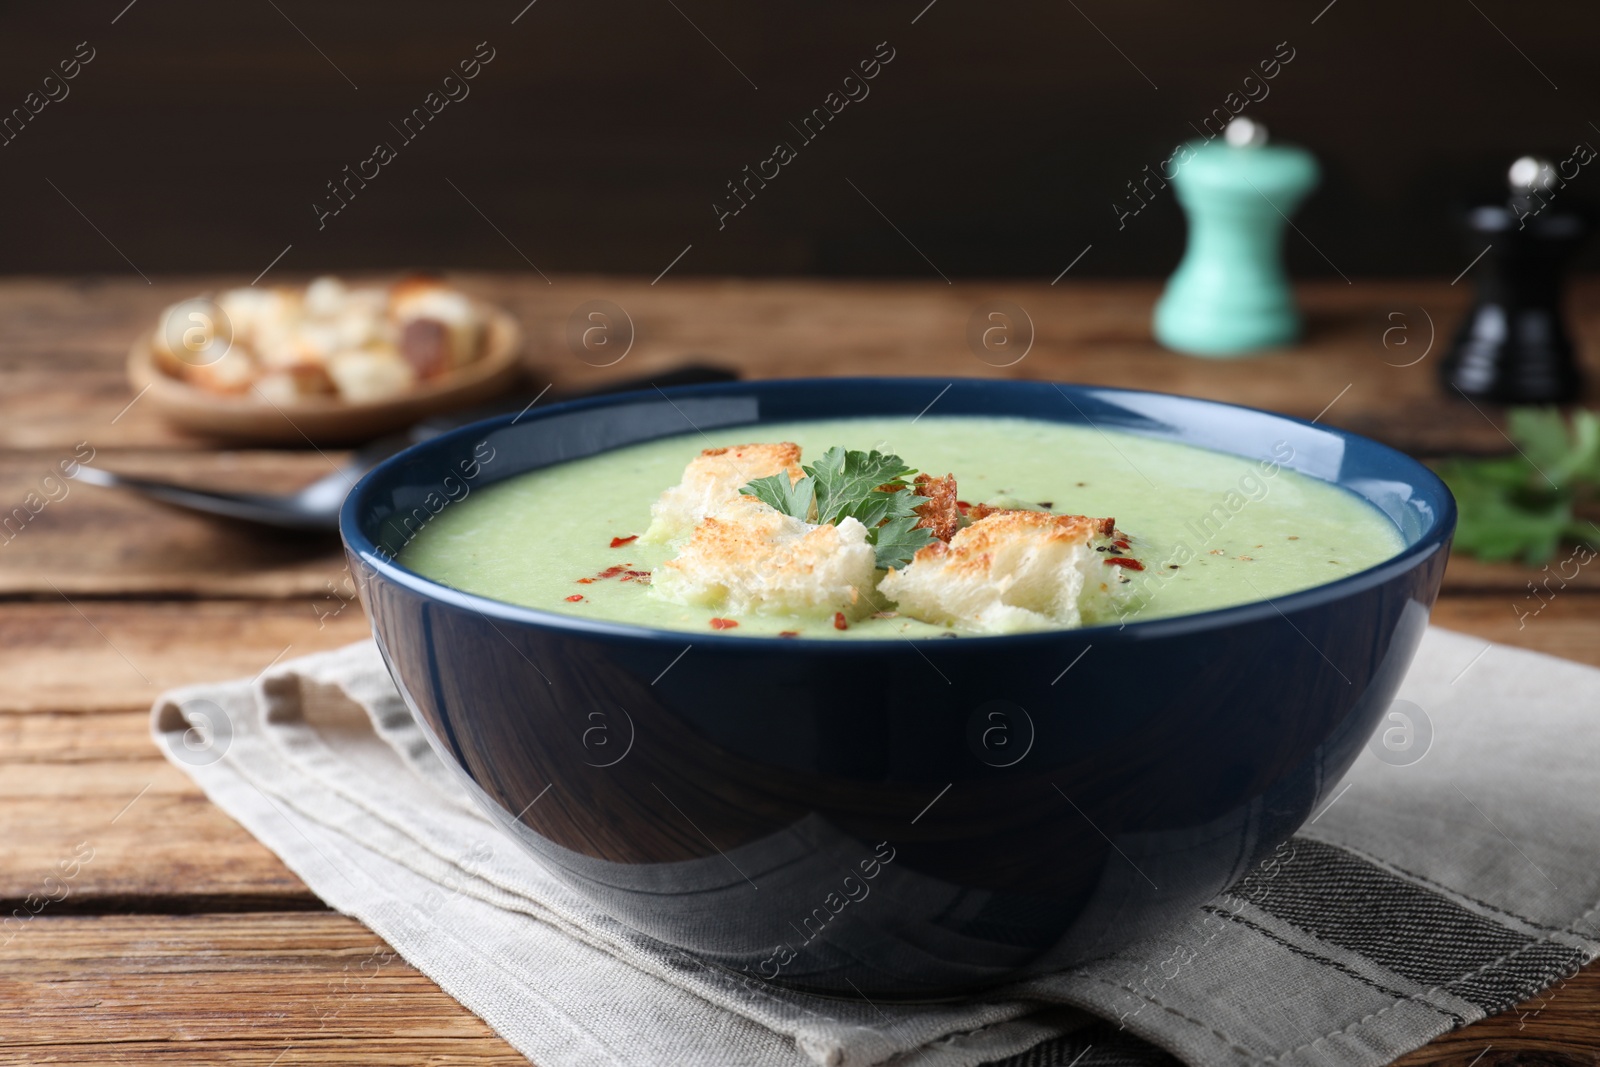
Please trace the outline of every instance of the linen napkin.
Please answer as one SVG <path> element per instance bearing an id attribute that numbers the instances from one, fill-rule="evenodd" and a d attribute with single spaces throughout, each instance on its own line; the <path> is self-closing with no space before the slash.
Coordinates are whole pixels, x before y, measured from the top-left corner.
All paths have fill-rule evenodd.
<path id="1" fill-rule="evenodd" d="M 1183 924 L 1088 965 L 959 1002 L 914 1006 L 820 998 L 736 978 L 632 932 L 579 901 L 476 810 L 411 718 L 371 641 L 285 663 L 256 679 L 190 687 L 165 694 L 152 709 L 155 741 L 212 799 L 276 853 L 330 906 L 360 920 L 541 1067 L 635 1064 L 748 1064 L 754 1067 L 1003 1064 L 1007 1067 L 1259 1064 L 1373 1067 L 1453 1028 L 1518 1004 L 1600 954 L 1600 670 L 1431 628 L 1381 730 L 1344 781 L 1295 838 Z"/>

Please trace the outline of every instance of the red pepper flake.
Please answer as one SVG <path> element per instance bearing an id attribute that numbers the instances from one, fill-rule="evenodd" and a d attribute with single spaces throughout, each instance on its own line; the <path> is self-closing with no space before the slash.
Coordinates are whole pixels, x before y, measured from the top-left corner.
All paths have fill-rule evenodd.
<path id="1" fill-rule="evenodd" d="M 740 624 L 735 620 L 724 618 L 715 617 L 710 619 L 710 625 L 712 629 L 721 630 L 735 628 Z"/>
<path id="2" fill-rule="evenodd" d="M 596 579 L 586 577 L 577 579 L 575 580 L 579 584 L 592 584 Z"/>
<path id="3" fill-rule="evenodd" d="M 1103 560 L 1106 565 L 1119 566 L 1137 571 L 1141 571 L 1145 569 L 1143 564 L 1139 561 L 1130 557 L 1109 557 Z"/>
<path id="4" fill-rule="evenodd" d="M 781 631 L 776 635 L 781 638 L 796 638 L 800 636 L 800 631 L 785 630 L 787 631 Z"/>
<path id="5" fill-rule="evenodd" d="M 599 572 L 595 577 L 598 579 L 608 579 L 623 573 L 626 569 L 626 565 L 614 565 Z"/>
<path id="6" fill-rule="evenodd" d="M 972 506 L 969 502 L 958 500 L 957 499 L 956 504 L 957 509 L 963 514 L 967 512 Z"/>
<path id="7" fill-rule="evenodd" d="M 610 547 L 614 549 L 628 544 L 636 540 L 639 535 L 631 535 L 624 537 L 613 537 L 610 542 Z"/>
<path id="8" fill-rule="evenodd" d="M 834 618 L 833 624 L 835 629 L 843 631 L 848 629 L 848 623 L 843 612 L 836 612 Z"/>
<path id="9" fill-rule="evenodd" d="M 1113 544 L 1117 547 L 1125 550 L 1131 548 L 1130 543 L 1125 539 L 1120 538 L 1113 541 Z"/>
<path id="10" fill-rule="evenodd" d="M 585 599 L 583 595 L 579 594 L 573 594 L 565 598 L 566 601 L 571 602 L 577 602 L 582 601 Z"/>

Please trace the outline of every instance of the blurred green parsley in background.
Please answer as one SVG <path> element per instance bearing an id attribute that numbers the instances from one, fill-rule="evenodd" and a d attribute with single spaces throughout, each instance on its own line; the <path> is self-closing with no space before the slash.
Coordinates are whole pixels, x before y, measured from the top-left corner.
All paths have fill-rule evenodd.
<path id="1" fill-rule="evenodd" d="M 1576 509 L 1600 499 L 1600 415 L 1578 408 L 1568 422 L 1557 409 L 1520 408 L 1510 411 L 1507 433 L 1516 445 L 1517 454 L 1493 458 L 1453 457 L 1433 464 L 1458 501 L 1460 513 L 1454 549 L 1485 560 L 1518 559 L 1533 567 L 1552 559 L 1563 540 L 1600 545 L 1600 525 L 1578 515 Z"/>

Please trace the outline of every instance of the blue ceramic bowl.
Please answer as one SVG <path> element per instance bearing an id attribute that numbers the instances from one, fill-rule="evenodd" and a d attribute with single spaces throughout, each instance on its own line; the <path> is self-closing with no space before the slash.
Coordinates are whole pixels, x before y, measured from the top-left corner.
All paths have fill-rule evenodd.
<path id="1" fill-rule="evenodd" d="M 1404 536 L 1401 554 L 1361 573 L 1278 599 L 1179 617 L 1065 631 L 943 640 L 787 640 L 661 631 L 519 607 L 438 584 L 394 562 L 402 547 L 432 516 L 466 493 L 540 467 L 656 438 L 718 428 L 814 418 L 915 415 L 946 381 L 878 378 L 737 383 L 593 398 L 475 424 L 416 446 L 375 468 L 347 497 L 340 526 L 377 639 L 397 685 L 438 751 L 492 817 L 585 900 L 639 933 L 755 979 L 832 993 L 937 997 L 1083 961 L 1188 915 L 1284 842 L 1328 796 L 1381 719 L 1422 635 L 1445 568 L 1456 508 L 1445 486 L 1418 462 L 1366 438 L 1275 414 L 1172 395 L 1022 381 L 957 380 L 939 400 L 939 414 L 1018 416 L 1122 430 L 1259 459 L 1292 445 L 1289 467 L 1362 496 L 1390 517 Z M 539 566 L 536 531 L 530 531 L 528 566 Z"/>

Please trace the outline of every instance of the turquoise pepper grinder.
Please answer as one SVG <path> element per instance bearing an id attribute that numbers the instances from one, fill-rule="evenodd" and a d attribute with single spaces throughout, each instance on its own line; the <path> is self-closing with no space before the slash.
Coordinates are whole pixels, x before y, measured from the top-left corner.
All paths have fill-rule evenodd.
<path id="1" fill-rule="evenodd" d="M 1282 260 L 1283 232 L 1289 217 L 1319 180 L 1319 167 L 1310 152 L 1294 146 L 1266 144 L 1266 129 L 1248 119 L 1234 118 L 1221 141 L 1191 143 L 1171 179 L 1189 224 L 1186 252 L 1155 307 L 1153 326 L 1156 339 L 1168 348 L 1198 356 L 1233 357 L 1294 341 L 1300 333 L 1300 319 Z"/>

